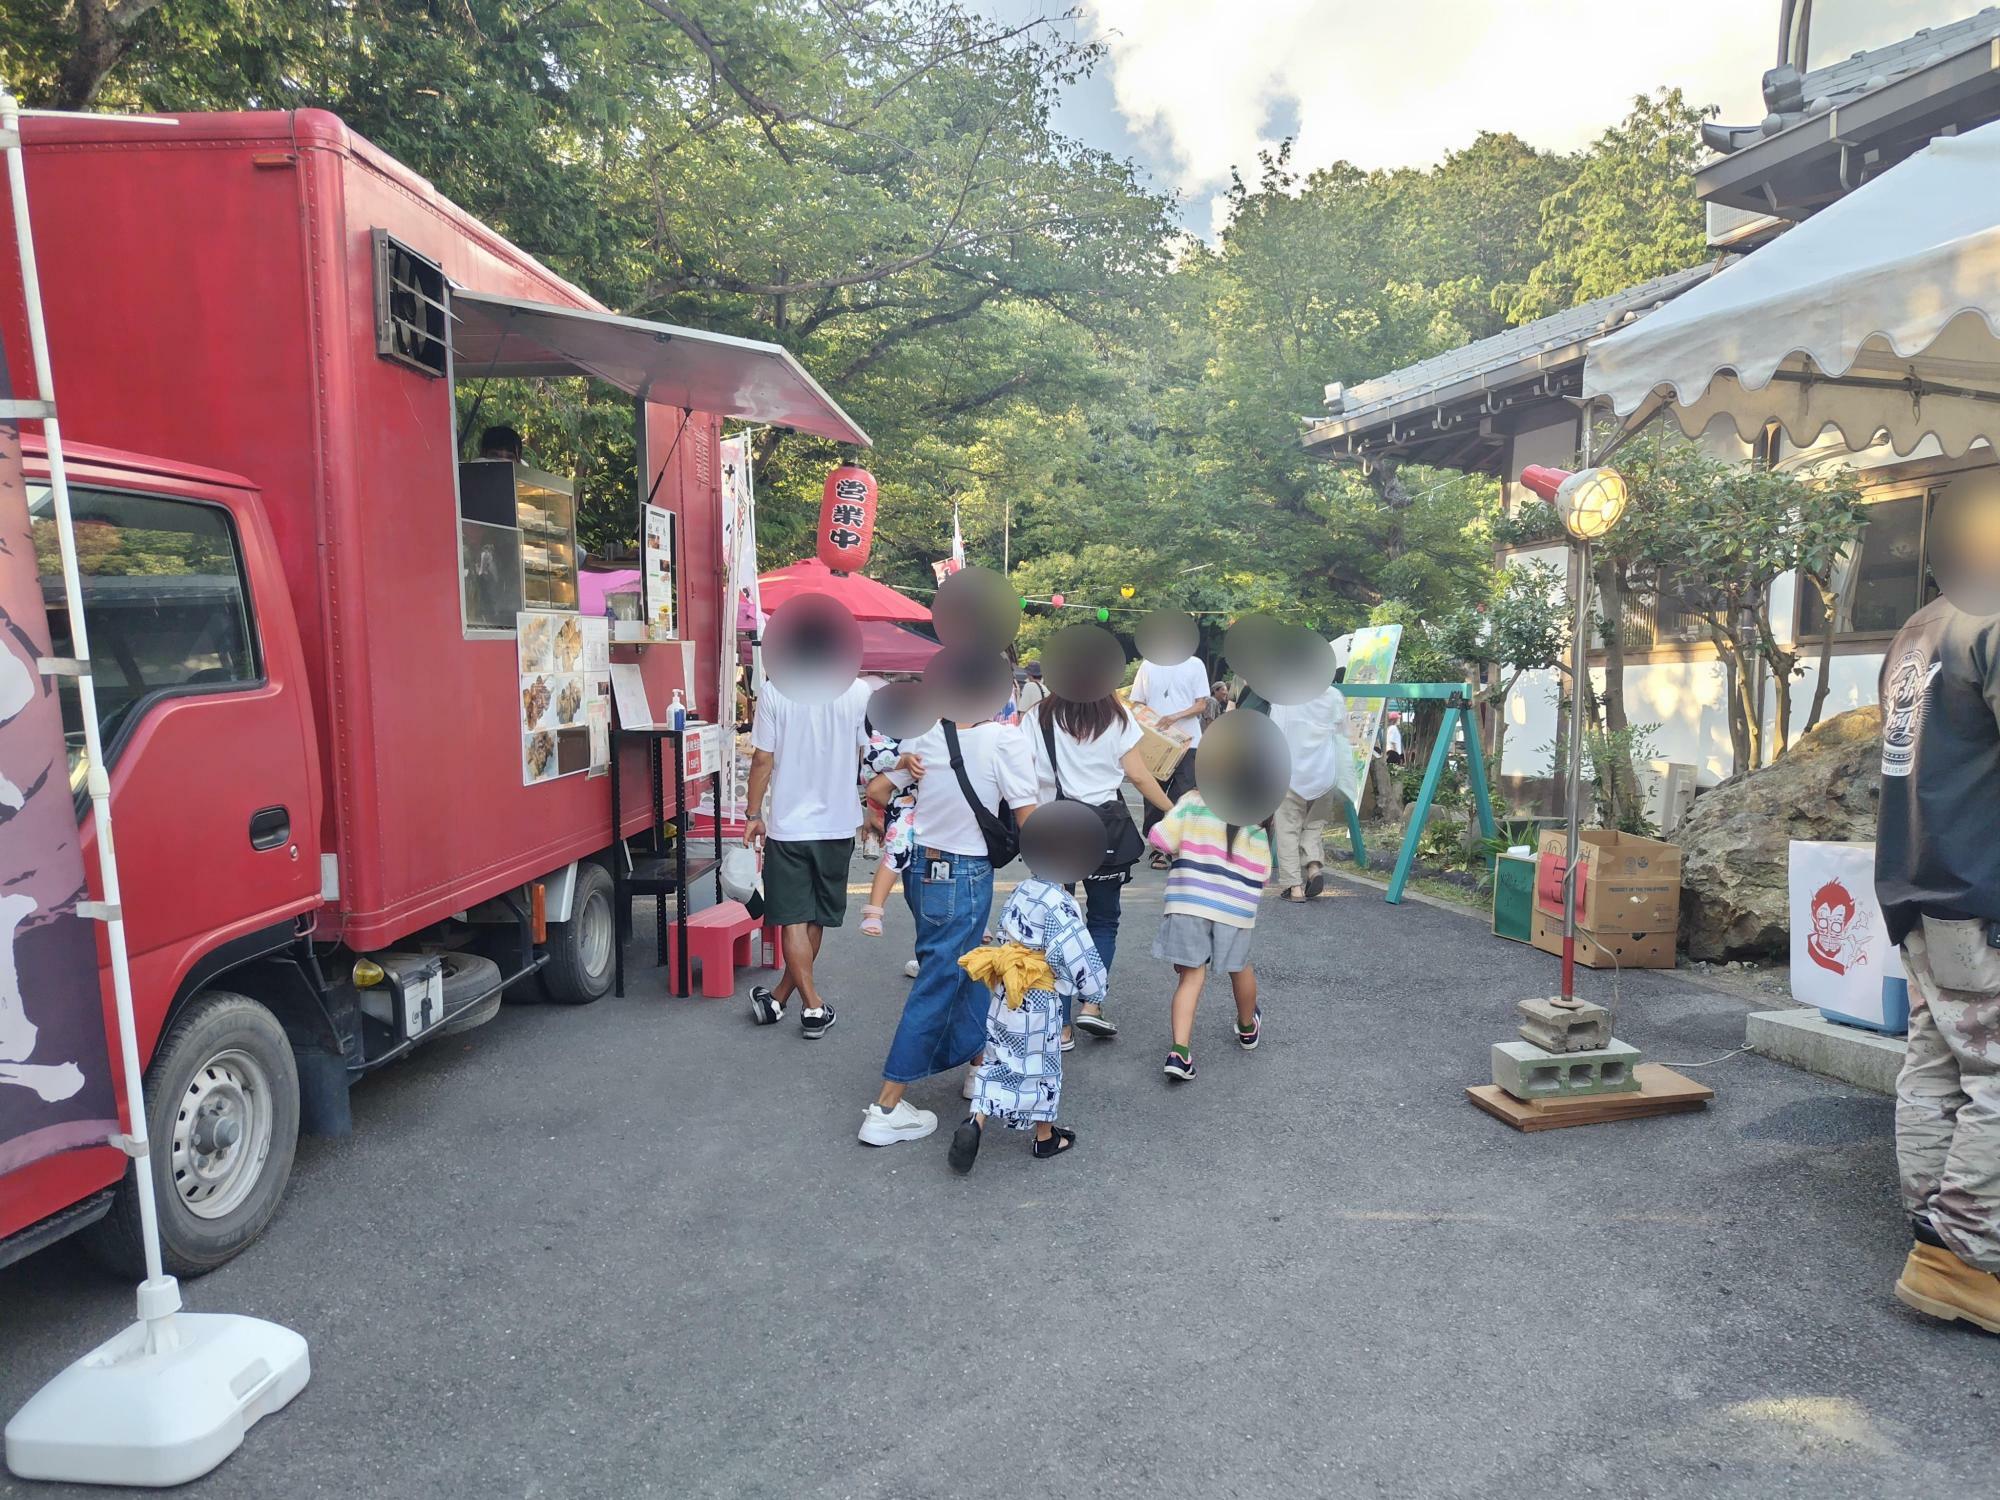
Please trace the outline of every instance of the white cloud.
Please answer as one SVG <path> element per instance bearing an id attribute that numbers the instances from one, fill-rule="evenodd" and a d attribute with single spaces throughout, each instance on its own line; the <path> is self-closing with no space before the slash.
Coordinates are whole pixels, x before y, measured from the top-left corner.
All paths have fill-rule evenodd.
<path id="1" fill-rule="evenodd" d="M 1083 0 L 1097 35 L 1107 44 L 1113 96 L 1130 129 L 1155 152 L 1162 174 L 1192 198 L 1220 193 L 1232 165 L 1253 176 L 1257 152 L 1295 119 L 1295 161 L 1308 169 L 1344 159 L 1364 168 L 1425 165 L 1470 142 L 1481 129 L 1512 131 L 1535 145 L 1555 149 L 1579 148 L 1625 115 L 1634 96 L 1664 85 L 1680 85 L 1694 102 L 1719 104 L 1733 123 L 1762 118 L 1759 77 L 1774 60 L 1777 6 L 1752 0 L 1682 0 L 1674 6 L 1648 7 L 1589 0 L 1191 0 Z"/>

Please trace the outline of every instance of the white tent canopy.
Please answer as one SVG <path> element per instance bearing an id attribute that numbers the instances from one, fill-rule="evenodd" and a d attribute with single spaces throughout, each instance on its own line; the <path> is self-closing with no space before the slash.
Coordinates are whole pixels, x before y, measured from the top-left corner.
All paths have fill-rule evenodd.
<path id="1" fill-rule="evenodd" d="M 1607 398 L 1621 418 L 1669 400 L 1684 430 L 1696 435 L 1724 416 L 1747 441 L 1773 421 L 1800 447 L 1834 426 L 1852 449 L 1867 448 L 1884 432 L 1898 454 L 1908 454 L 1928 434 L 1954 457 L 2000 432 L 2000 122 L 1955 138 L 1943 138 L 1635 325 L 1594 345 L 1583 376 L 1583 395 Z"/>

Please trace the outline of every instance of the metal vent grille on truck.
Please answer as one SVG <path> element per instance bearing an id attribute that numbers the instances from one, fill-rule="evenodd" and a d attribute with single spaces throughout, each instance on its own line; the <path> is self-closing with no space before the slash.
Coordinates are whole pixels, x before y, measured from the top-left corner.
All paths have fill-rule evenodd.
<path id="1" fill-rule="evenodd" d="M 377 353 L 440 378 L 447 374 L 447 326 L 446 279 L 440 267 L 393 238 L 383 229 L 372 230 L 375 261 L 375 300 Z"/>

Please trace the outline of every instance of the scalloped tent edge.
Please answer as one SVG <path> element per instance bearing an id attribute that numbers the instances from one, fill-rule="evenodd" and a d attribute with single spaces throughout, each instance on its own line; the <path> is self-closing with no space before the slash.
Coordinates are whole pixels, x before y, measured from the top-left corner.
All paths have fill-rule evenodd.
<path id="1" fill-rule="evenodd" d="M 1583 378 L 1583 397 L 1606 400 L 1630 430 L 1668 406 L 1685 431 L 1697 435 L 1725 418 L 1745 437 L 1775 422 L 1801 447 L 1835 427 L 1851 449 L 1868 447 L 1883 433 L 1899 455 L 1911 453 L 1929 436 L 1952 458 L 2000 434 L 2000 122 L 1930 146 L 1636 324 L 1599 341 L 1589 352 Z"/>

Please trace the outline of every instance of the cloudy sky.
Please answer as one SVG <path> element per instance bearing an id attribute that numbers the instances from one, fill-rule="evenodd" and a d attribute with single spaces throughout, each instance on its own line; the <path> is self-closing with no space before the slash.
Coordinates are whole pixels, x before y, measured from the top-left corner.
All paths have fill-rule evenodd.
<path id="1" fill-rule="evenodd" d="M 1365 168 L 1429 164 L 1485 129 L 1512 131 L 1539 147 L 1580 148 L 1625 113 L 1635 94 L 1676 84 L 1695 102 L 1719 105 L 1732 124 L 1761 119 L 1760 74 L 1775 61 L 1778 0 L 1679 0 L 1669 5 L 1639 5 L 1627 0 L 1079 0 L 1083 19 L 1071 26 L 1107 46 L 1108 63 L 1067 99 L 1061 121 L 1073 135 L 1138 159 L 1159 186 L 1180 191 L 1189 228 L 1212 234 L 1232 164 L 1254 169 L 1257 150 L 1291 134 L 1298 163 L 1309 168 L 1343 158 Z M 1979 0 L 1820 0 L 1815 26 L 1836 56 L 1978 8 Z M 1063 11 L 1061 0 L 983 0 L 982 9 L 1010 21 Z"/>

